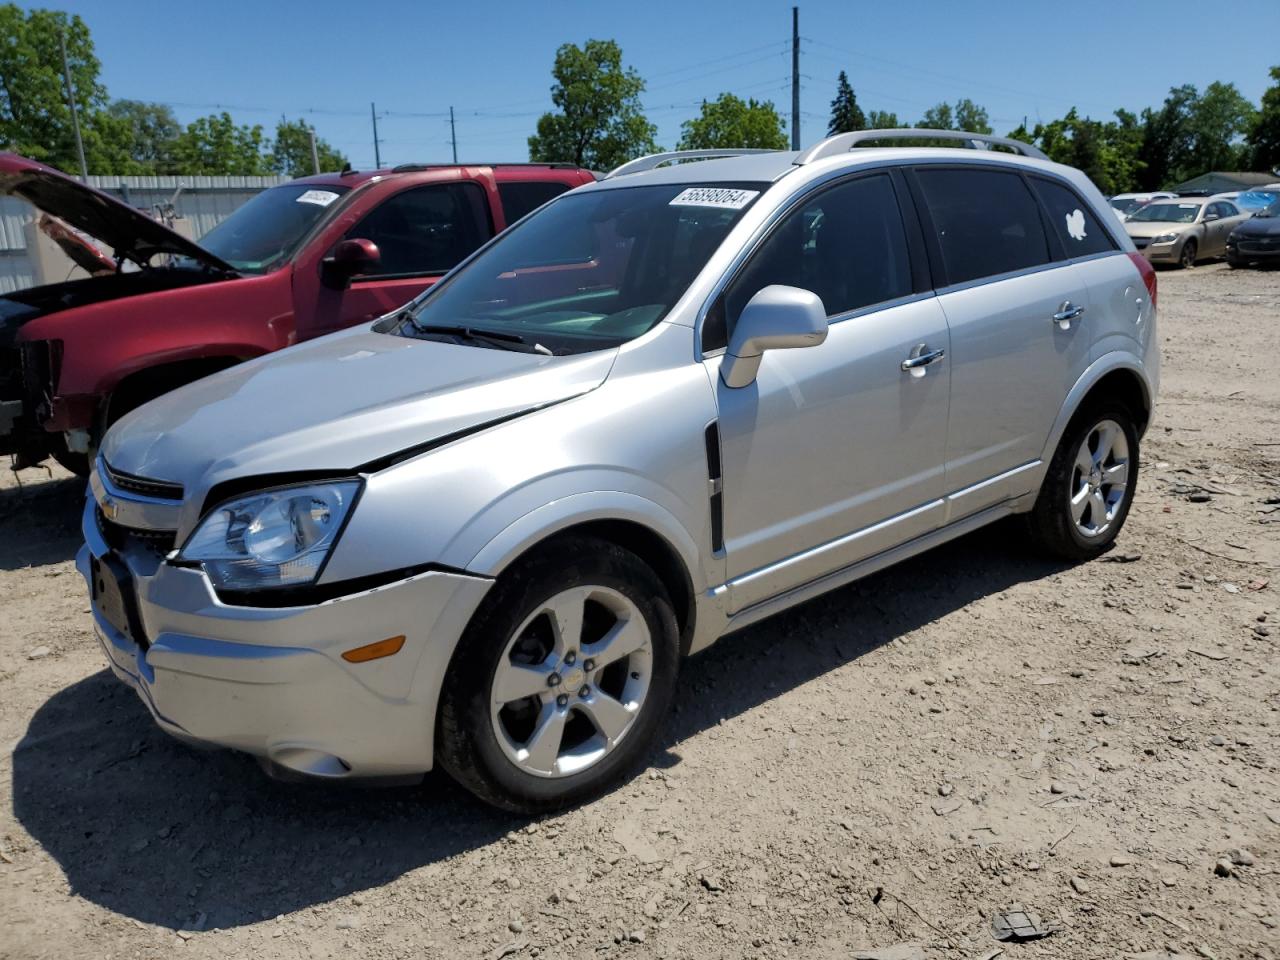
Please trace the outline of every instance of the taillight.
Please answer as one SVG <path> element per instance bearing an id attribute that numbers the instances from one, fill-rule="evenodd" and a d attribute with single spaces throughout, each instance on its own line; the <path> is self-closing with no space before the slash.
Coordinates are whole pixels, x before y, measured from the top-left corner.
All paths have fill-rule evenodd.
<path id="1" fill-rule="evenodd" d="M 1127 255 L 1136 265 L 1148 292 L 1153 310 L 1157 307 L 1157 280 L 1155 270 L 1149 261 L 1142 254 L 1132 252 Z"/>

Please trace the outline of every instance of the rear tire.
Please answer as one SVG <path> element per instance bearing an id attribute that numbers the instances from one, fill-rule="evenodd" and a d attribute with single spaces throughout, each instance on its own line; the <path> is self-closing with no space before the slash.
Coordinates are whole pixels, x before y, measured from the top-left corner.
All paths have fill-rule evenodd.
<path id="1" fill-rule="evenodd" d="M 460 640 L 444 680 L 436 736 L 436 759 L 459 783 L 483 801 L 507 811 L 529 815 L 559 810 L 595 797 L 632 773 L 649 753 L 667 713 L 678 673 L 679 641 L 673 606 L 660 580 L 638 556 L 610 542 L 586 537 L 567 537 L 546 546 L 502 574 Z"/>
<path id="2" fill-rule="evenodd" d="M 1051 461 L 1032 512 L 1025 519 L 1027 530 L 1032 542 L 1050 555 L 1077 562 L 1091 560 L 1109 549 L 1121 531 L 1133 501 L 1139 469 L 1139 438 L 1134 418 L 1127 408 L 1115 401 L 1105 401 L 1079 412 L 1066 429 Z"/>

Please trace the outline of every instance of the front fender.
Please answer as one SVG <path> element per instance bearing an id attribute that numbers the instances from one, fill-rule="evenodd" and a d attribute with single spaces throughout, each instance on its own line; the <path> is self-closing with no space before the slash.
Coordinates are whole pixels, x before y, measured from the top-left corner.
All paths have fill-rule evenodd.
<path id="1" fill-rule="evenodd" d="M 1100 356 L 1089 365 L 1069 391 L 1049 434 L 1041 455 L 1042 464 L 1048 465 L 1068 424 L 1089 392 L 1108 374 L 1122 370 L 1132 372 L 1141 384 L 1148 411 L 1154 411 L 1155 391 L 1154 376 L 1140 357 L 1130 352 L 1112 351 Z"/>

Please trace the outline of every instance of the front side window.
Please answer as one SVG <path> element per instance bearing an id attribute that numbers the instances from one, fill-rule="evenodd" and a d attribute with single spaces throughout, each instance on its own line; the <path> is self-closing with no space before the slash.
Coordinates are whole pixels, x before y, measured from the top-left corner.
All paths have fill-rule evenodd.
<path id="1" fill-rule="evenodd" d="M 941 249 L 948 283 L 955 284 L 1043 265 L 1050 261 L 1047 239 L 1037 204 L 1020 175 L 1007 171 L 946 168 L 919 168 L 917 174 Z"/>
<path id="2" fill-rule="evenodd" d="M 346 238 L 363 238 L 373 241 L 379 249 L 380 261 L 376 268 L 363 274 L 360 278 L 441 274 L 446 272 L 475 250 L 492 235 L 484 192 L 475 184 L 453 183 L 415 187 L 400 192 L 382 202 L 347 233 Z"/>
<path id="3" fill-rule="evenodd" d="M 727 289 L 722 303 L 711 311 L 704 327 L 704 351 L 724 346 L 747 302 L 763 287 L 778 284 L 802 288 L 820 296 L 828 318 L 911 294 L 912 284 L 907 242 L 894 186 L 888 175 L 878 174 L 849 181 L 815 193 L 782 219 Z"/>
<path id="4" fill-rule="evenodd" d="M 1049 218 L 1067 258 L 1071 258 L 1107 252 L 1117 249 L 1111 238 L 1096 219 L 1088 205 L 1069 188 L 1059 183 L 1034 177 L 1032 183 L 1046 209 Z"/>
<path id="5" fill-rule="evenodd" d="M 559 182 L 537 181 L 509 181 L 498 183 L 498 190 L 507 225 L 511 225 L 542 205 L 570 189 L 569 184 Z"/>
<path id="6" fill-rule="evenodd" d="M 644 333 L 657 324 L 678 301 L 735 224 L 768 184 L 653 185 L 592 190 L 562 197 L 507 232 L 456 275 L 428 292 L 393 330 L 401 336 L 455 339 L 471 345 L 571 354 L 617 346 Z"/>
<path id="7" fill-rule="evenodd" d="M 1203 205 L 1195 202 L 1155 201 L 1134 212 L 1130 217 L 1130 222 L 1163 222 L 1188 224 L 1195 222 Z"/>
<path id="8" fill-rule="evenodd" d="M 258 274 L 269 272 L 285 263 L 319 220 L 337 204 L 350 188 L 344 185 L 284 184 L 259 193 L 199 239 L 200 245 L 243 273 Z"/>

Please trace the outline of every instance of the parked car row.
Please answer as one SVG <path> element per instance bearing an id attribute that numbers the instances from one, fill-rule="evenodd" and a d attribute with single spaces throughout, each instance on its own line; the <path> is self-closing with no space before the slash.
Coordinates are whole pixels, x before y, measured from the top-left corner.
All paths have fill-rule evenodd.
<path id="1" fill-rule="evenodd" d="M 105 430 L 132 409 L 183 384 L 266 353 L 384 315 L 414 297 L 496 234 L 554 196 L 595 179 L 591 172 L 566 164 L 406 165 L 387 170 L 330 174 L 299 179 L 259 193 L 195 243 L 132 207 L 41 164 L 12 154 L 0 154 L 0 191 L 23 199 L 106 246 L 112 253 L 85 278 L 23 290 L 0 297 L 0 455 L 12 454 L 19 468 L 52 456 L 75 473 L 86 475 Z"/>
<path id="2" fill-rule="evenodd" d="M 1159 379 L 1156 274 L 1082 172 L 1050 162 L 1033 146 L 981 135 L 941 134 L 1012 151 L 861 146 L 920 137 L 917 130 L 838 134 L 800 153 L 707 150 L 647 156 L 597 181 L 583 170 L 509 167 L 548 192 L 579 183 L 488 242 L 512 218 L 501 190 L 505 168 L 401 171 L 435 192 L 385 217 L 338 176 L 264 194 L 261 203 L 160 274 L 149 328 L 162 328 L 160 300 L 221 289 L 246 291 L 250 355 L 353 323 L 353 327 L 221 370 L 121 416 L 102 436 L 91 474 L 78 561 L 109 667 L 176 737 L 242 749 L 272 771 L 331 778 L 418 774 L 439 764 L 481 799 L 510 810 L 540 812 L 596 795 L 639 767 L 658 738 L 683 657 L 724 635 L 983 525 L 1016 515 L 1044 551 L 1078 562 L 1108 550 L 1128 516 Z M 56 360 L 40 383 L 62 398 L 70 348 L 51 349 L 57 313 L 28 320 L 18 336 L 27 357 Z M 206 308 L 204 323 L 217 343 L 238 329 L 237 294 Z M 349 314 L 342 311 L 378 263 L 398 264 Z M 452 257 L 462 262 L 411 300 L 409 272 L 420 291 Z M 398 242 L 431 255 L 400 261 Z"/>
<path id="3" fill-rule="evenodd" d="M 1123 219 L 1123 226 L 1138 250 L 1154 264 L 1187 267 L 1203 260 L 1225 257 L 1234 268 L 1280 260 L 1280 240 L 1275 229 L 1280 202 L 1280 184 L 1274 188 L 1265 188 L 1248 192 L 1250 209 L 1242 209 L 1240 201 L 1247 194 L 1202 197 L 1168 196 L 1151 197 L 1133 208 Z"/>

